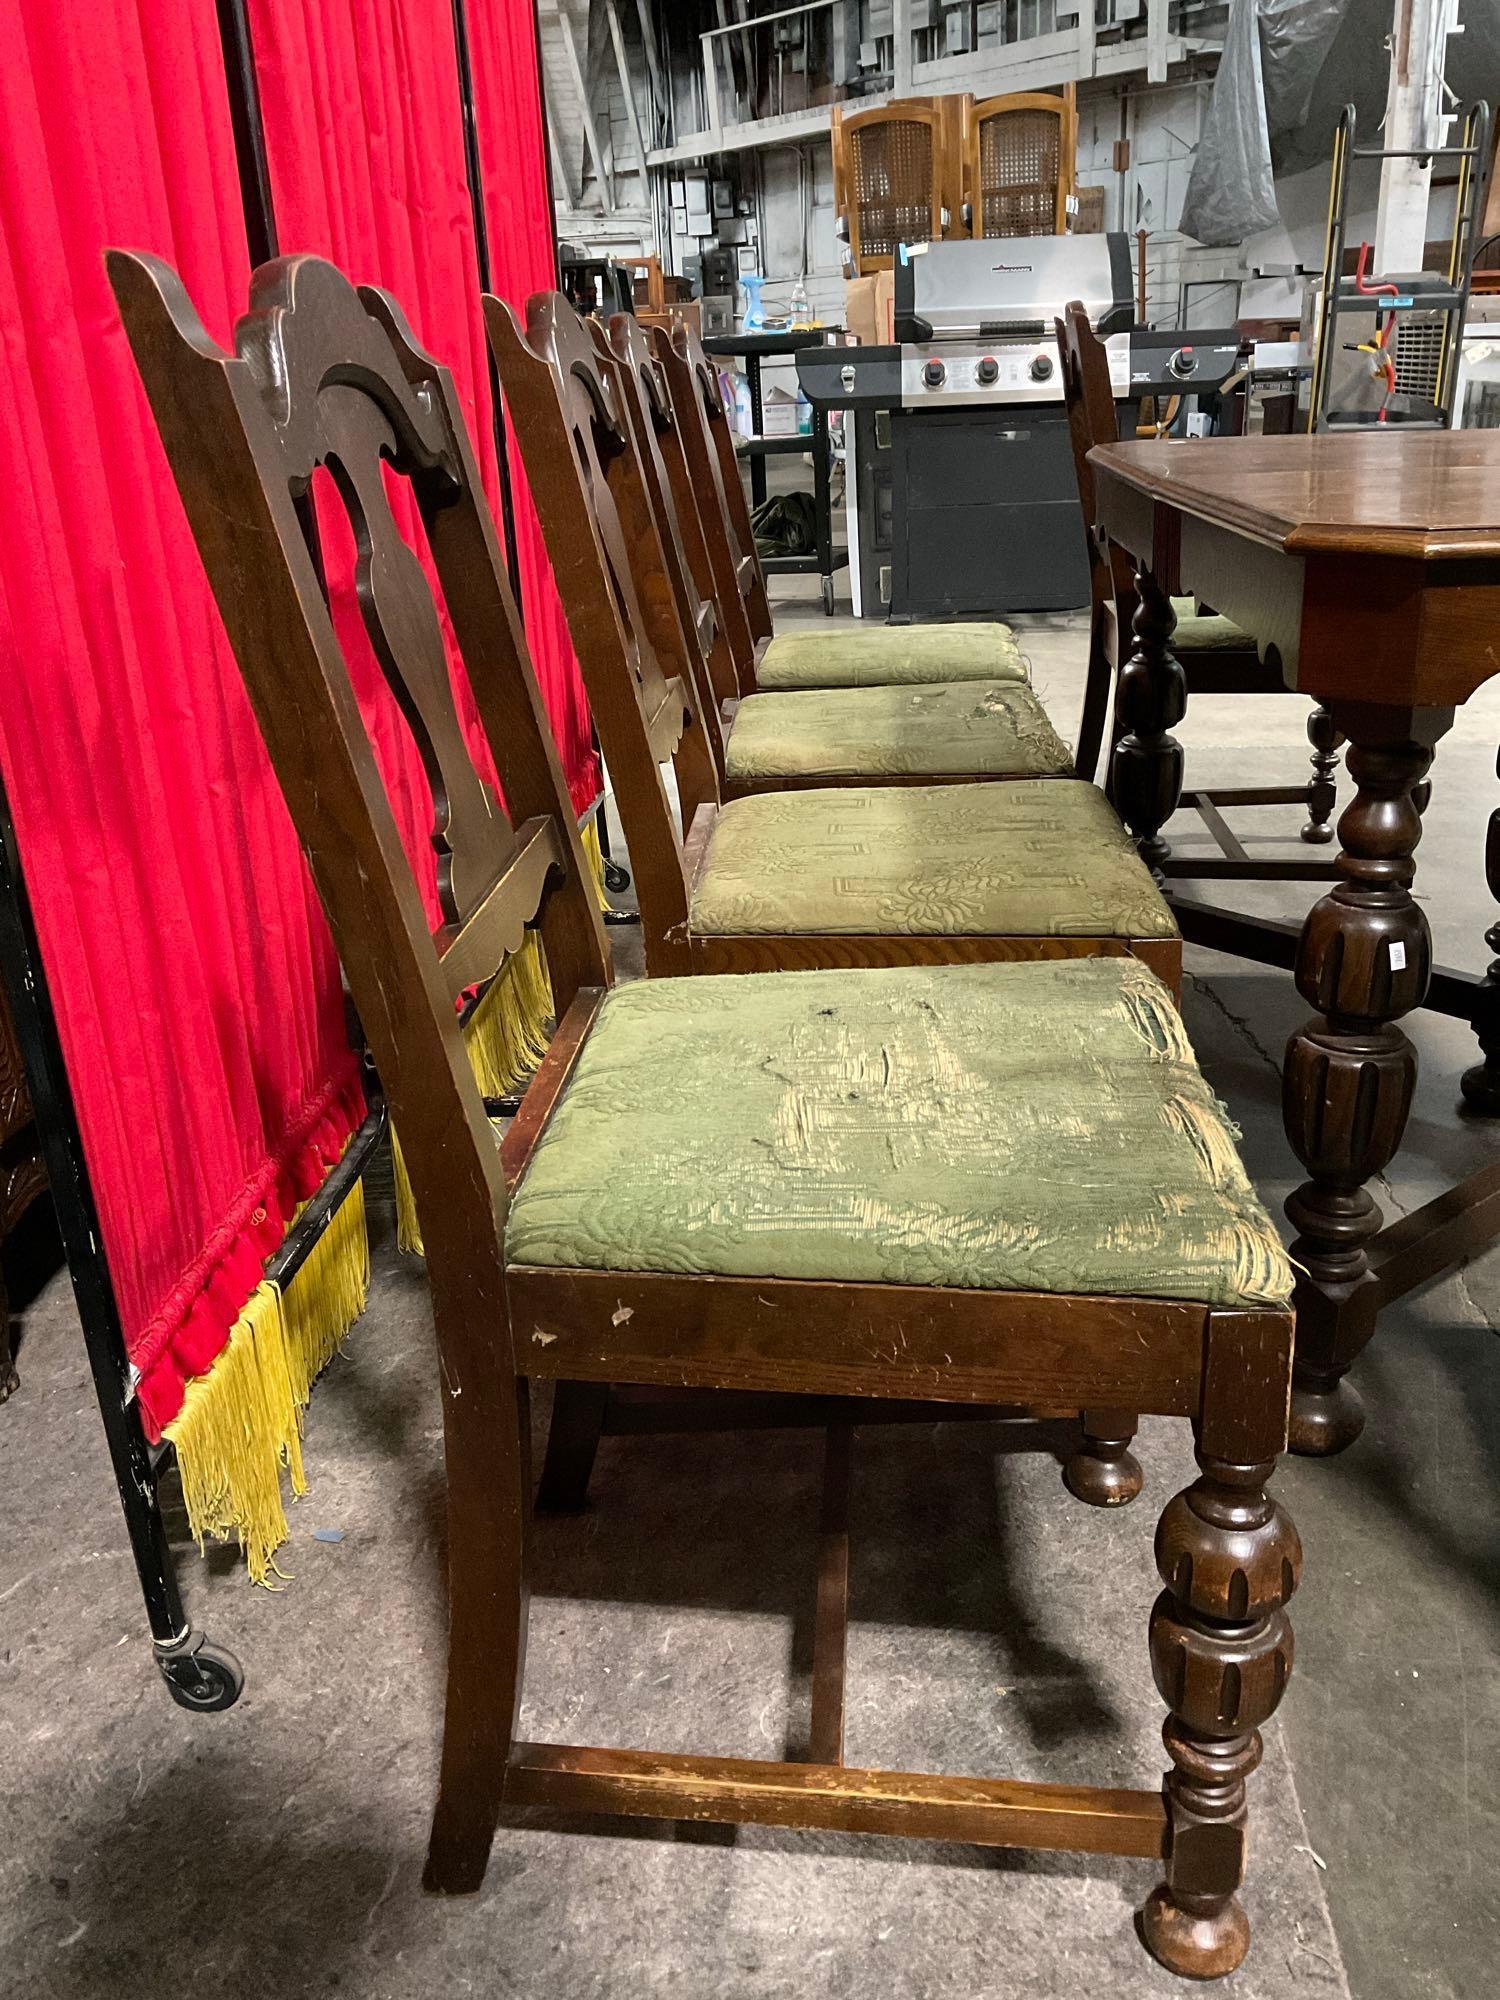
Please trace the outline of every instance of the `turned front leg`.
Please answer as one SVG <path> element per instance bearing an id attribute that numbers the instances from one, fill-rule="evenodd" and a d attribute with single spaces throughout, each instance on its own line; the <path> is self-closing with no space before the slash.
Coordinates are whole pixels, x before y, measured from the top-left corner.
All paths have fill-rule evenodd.
<path id="1" fill-rule="evenodd" d="M 1299 1453 L 1326 1454 L 1346 1448 L 1363 1428 L 1363 1408 L 1343 1375 L 1373 1331 L 1377 1292 L 1366 1246 L 1381 1228 L 1382 1214 L 1365 1185 L 1393 1159 L 1405 1128 L 1416 1080 L 1416 1052 L 1395 1022 L 1422 1002 L 1431 972 L 1431 944 L 1427 919 L 1410 894 L 1422 818 L 1413 794 L 1431 762 L 1433 744 L 1452 719 L 1452 710 L 1396 710 L 1349 704 L 1333 708 L 1334 720 L 1350 740 L 1346 762 L 1357 793 L 1339 821 L 1339 884 L 1312 908 L 1303 926 L 1295 970 L 1298 991 L 1321 1013 L 1290 1038 L 1283 1070 L 1283 1114 L 1288 1140 L 1310 1176 L 1285 1204 L 1297 1234 L 1291 1254 L 1298 1267 L 1297 1345 L 1290 1444 Z"/>
<path id="2" fill-rule="evenodd" d="M 1485 943 L 1492 955 L 1477 1001 L 1474 1024 L 1484 1061 L 1464 1072 L 1461 1081 L 1462 1096 L 1472 1111 L 1485 1116 L 1500 1116 L 1500 919 L 1485 932 Z M 1490 813 L 1485 844 L 1485 873 L 1490 897 L 1500 904 L 1500 808 Z M 1496 774 L 1500 777 L 1500 758 Z"/>
<path id="3" fill-rule="evenodd" d="M 1285 1608 L 1301 1575 L 1301 1547 L 1293 1523 L 1264 1490 L 1275 1460 L 1241 1464 L 1210 1457 L 1199 1447 L 1200 1479 L 1169 1503 L 1158 1526 L 1155 1557 L 1165 1588 L 1151 1612 L 1150 1643 L 1155 1682 L 1170 1710 L 1162 1736 L 1173 1765 L 1165 1780 L 1168 1832 L 1166 1876 L 1141 1913 L 1144 1938 L 1153 1955 L 1174 1972 L 1198 1978 L 1222 1977 L 1241 1963 L 1249 1946 L 1249 1923 L 1237 1895 L 1244 1873 L 1247 1816 L 1246 1781 L 1262 1759 L 1260 1727 L 1277 1708 L 1291 1672 L 1294 1640 Z"/>
<path id="4" fill-rule="evenodd" d="M 1113 754 L 1111 795 L 1122 819 L 1135 837 L 1141 857 L 1158 875 L 1171 850 L 1159 831 L 1177 809 L 1183 780 L 1183 751 L 1170 730 L 1186 715 L 1186 684 L 1183 670 L 1169 647 L 1176 620 L 1170 600 L 1148 568 L 1138 571 L 1138 602 L 1132 621 L 1133 649 L 1117 675 L 1116 708 L 1121 730 Z"/>
<path id="5" fill-rule="evenodd" d="M 1339 750 L 1343 740 L 1326 706 L 1318 703 L 1309 714 L 1306 724 L 1306 734 L 1312 753 L 1310 759 L 1314 774 L 1308 790 L 1308 818 L 1301 832 L 1302 839 L 1312 844 L 1326 844 L 1333 839 L 1333 827 L 1329 824 L 1336 802 L 1336 773 L 1339 762 Z"/>
<path id="6" fill-rule="evenodd" d="M 1082 1433 L 1079 1447 L 1066 1461 L 1063 1472 L 1064 1484 L 1075 1497 L 1091 1505 L 1108 1508 L 1129 1504 L 1140 1492 L 1144 1481 L 1141 1466 L 1130 1449 L 1138 1424 L 1137 1413 L 1094 1406 L 1081 1412 Z"/>

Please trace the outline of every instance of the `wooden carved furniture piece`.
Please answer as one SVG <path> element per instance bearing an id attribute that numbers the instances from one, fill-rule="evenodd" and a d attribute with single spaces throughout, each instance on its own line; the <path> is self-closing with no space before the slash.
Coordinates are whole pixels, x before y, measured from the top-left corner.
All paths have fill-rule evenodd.
<path id="1" fill-rule="evenodd" d="M 1146 881 L 1121 866 L 1121 833 L 1103 795 L 1076 780 L 1017 778 L 983 784 L 886 787 L 865 783 L 723 800 L 693 667 L 677 651 L 688 636 L 672 612 L 667 563 L 646 564 L 638 592 L 626 521 L 648 522 L 650 506 L 621 394 L 584 321 L 555 292 L 532 297 L 525 332 L 506 303 L 486 297 L 487 323 L 514 430 L 525 460 L 632 853 L 650 973 L 729 972 L 1132 954 L 1151 966 L 1174 990 L 1180 978 L 1180 942 L 1165 905 Z M 661 774 L 669 758 L 677 776 L 675 809 Z"/>
<path id="2" fill-rule="evenodd" d="M 900 99 L 869 110 L 848 112 L 839 103 L 832 106 L 831 129 L 835 210 L 847 229 L 850 256 L 860 277 L 892 268 L 899 244 L 931 241 L 955 232 L 961 198 L 960 143 L 961 99 L 946 97 Z"/>
<path id="3" fill-rule="evenodd" d="M 1172 650 L 1174 593 L 1195 592 L 1257 635 L 1289 686 L 1322 702 L 1345 737 L 1355 796 L 1338 823 L 1338 883 L 1314 905 L 1300 929 L 1179 900 L 1176 906 L 1187 939 L 1294 968 L 1298 991 L 1317 1013 L 1286 1047 L 1283 1109 L 1288 1140 L 1309 1176 L 1286 1203 L 1297 1234 L 1297 1367 L 1290 1438 L 1298 1452 L 1335 1453 L 1359 1436 L 1364 1414 L 1345 1373 L 1373 1334 L 1381 1308 L 1486 1245 L 1500 1230 L 1500 1164 L 1487 1167 L 1387 1228 L 1367 1186 L 1396 1156 L 1411 1105 L 1417 1058 L 1398 1021 L 1423 1004 L 1474 1023 L 1484 1060 L 1462 1078 L 1470 1109 L 1500 1115 L 1500 926 L 1486 934 L 1498 961 L 1482 979 L 1433 968 L 1428 920 L 1411 893 L 1421 828 L 1419 790 L 1456 709 L 1498 670 L 1493 638 L 1500 615 L 1500 438 L 1488 432 L 1337 435 L 1107 445 L 1092 452 L 1103 532 L 1136 560 L 1139 592 L 1125 731 L 1115 749 L 1114 796 L 1143 853 L 1150 855 L 1181 786 L 1181 750 L 1171 732 L 1185 711 L 1184 673 Z M 1484 862 L 1490 891 L 1500 901 L 1500 810 L 1491 815 Z"/>
<path id="4" fill-rule="evenodd" d="M 1076 189 L 1077 127 L 1076 85 L 1069 83 L 1059 95 L 1023 92 L 963 101 L 962 120 L 965 200 L 968 206 L 969 233 L 977 238 L 1063 234 L 1068 228 L 1069 202 Z"/>
<path id="5" fill-rule="evenodd" d="M 1055 325 L 1090 566 L 1091 603 L 1090 650 L 1077 762 L 1085 776 L 1096 772 L 1113 696 L 1116 735 L 1122 732 L 1134 688 L 1119 676 L 1130 653 L 1130 634 L 1138 604 L 1133 561 L 1100 529 L 1094 473 L 1088 456 L 1095 446 L 1118 441 L 1116 411 L 1107 355 L 1081 303 L 1074 301 Z M 1224 806 L 1306 804 L 1308 815 L 1301 837 L 1319 845 L 1331 839 L 1339 736 L 1321 703 L 1306 723 L 1315 775 L 1307 786 L 1221 788 L 1180 792 L 1179 804 L 1196 809 L 1221 851 L 1218 859 L 1174 855 L 1158 831 L 1147 857 L 1164 879 L 1331 880 L 1334 869 L 1323 862 L 1253 859 L 1222 817 Z M 1251 637 L 1225 630 L 1226 619 L 1193 615 L 1194 606 L 1178 604 L 1174 651 L 1184 675 L 1186 693 L 1287 693 L 1278 669 L 1262 660 Z"/>
<path id="6" fill-rule="evenodd" d="M 1295 1529 L 1264 1490 L 1284 1437 L 1290 1362 L 1289 1270 L 1197 1071 L 1166 993 L 1139 967 L 1109 963 L 867 974 L 808 980 L 644 981 L 613 991 L 576 829 L 448 373 L 415 347 L 394 305 L 310 257 L 262 266 L 229 353 L 208 337 L 172 271 L 155 259 L 111 252 L 111 278 L 183 500 L 389 1093 L 424 1231 L 439 1360 L 448 1484 L 449 1665 L 441 1779 L 425 1880 L 439 1892 L 478 1890 L 502 1805 L 735 1823 L 745 1821 L 1163 1858 L 1166 1875 L 1142 1914 L 1148 1945 L 1172 1969 L 1204 1977 L 1230 1971 L 1244 1956 L 1245 1784 L 1292 1664 L 1288 1601 L 1301 1565 Z M 1156 1543 L 1163 1588 L 1150 1618 L 1150 1657 L 1169 1711 L 1165 1787 L 1131 1790 L 849 1769 L 842 1758 L 844 1590 L 829 1546 L 816 1647 L 815 1764 L 516 1741 L 527 1612 L 528 1378 L 814 1393 L 864 1399 L 875 1421 L 884 1398 L 1147 1409 L 1193 1421 L 1201 1477 L 1166 1506 Z M 571 1160 L 599 1162 L 590 1104 L 636 1149 L 645 1128 L 588 1093 L 631 1073 L 631 1036 L 665 1008 L 680 1060 L 727 1013 L 748 1024 L 766 1006 L 799 1023 L 779 1060 L 821 1046 L 875 1072 L 902 993 L 927 1009 L 912 1048 L 943 1032 L 953 982 L 954 1022 L 994 1006 L 982 1047 L 1028 1046 L 1071 991 L 1104 1094 L 1153 1103 L 1147 1161 L 1126 1145 L 1125 1168 L 1206 1206 L 1179 1296 L 731 1274 L 731 1240 L 702 1268 L 507 1254 L 507 1240 L 543 1252 Z M 360 598 L 378 658 L 440 777 L 433 829 L 453 921 L 430 937 L 297 514 L 316 466 L 329 470 L 358 530 Z M 453 995 L 515 949 L 534 921 L 545 939 L 562 1024 L 501 1148 L 496 1147 L 458 1030 Z M 514 823 L 463 769 L 434 603 L 386 504 L 386 467 L 412 484 Z M 721 1060 L 700 1084 L 715 1146 L 743 1103 L 764 1105 L 765 1064 Z M 1100 1221 L 1098 1201 L 1079 1203 L 1064 1252 L 1071 1270 L 1112 1268 L 1136 1210 Z M 976 1080 L 975 1140 L 1009 1124 L 1010 1096 Z M 834 1430 L 825 1544 L 839 1541 L 847 1438 Z M 637 1082 L 658 1097 L 664 1047 L 638 1049 Z M 656 1215 L 665 1191 L 671 1140 L 646 1175 Z"/>
<path id="7" fill-rule="evenodd" d="M 890 269 L 899 246 L 955 237 L 1002 237 L 1066 233 L 1076 186 L 1077 138 L 1076 87 L 1070 82 L 1061 93 L 1018 92 L 976 100 L 969 93 L 898 99 L 861 112 L 833 106 L 831 126 L 835 209 L 858 276 Z"/>
<path id="8" fill-rule="evenodd" d="M 10 1003 L 4 989 L 0 986 L 0 1245 L 9 1236 L 31 1205 L 46 1189 L 47 1177 Z M 19 1385 L 13 1361 L 9 1304 L 4 1281 L 0 1276 L 0 1402 L 4 1402 Z"/>

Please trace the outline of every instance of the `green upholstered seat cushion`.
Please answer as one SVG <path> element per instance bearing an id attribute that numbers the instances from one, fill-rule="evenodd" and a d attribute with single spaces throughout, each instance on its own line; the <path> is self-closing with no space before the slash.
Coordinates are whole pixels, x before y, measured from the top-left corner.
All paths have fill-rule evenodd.
<path id="1" fill-rule="evenodd" d="M 1102 792 L 1079 780 L 1059 777 L 968 785 L 825 788 L 764 794 L 729 802 L 718 814 L 690 904 L 690 928 L 697 935 L 806 933 L 1146 937 L 1177 937 L 1175 919 Z"/>
<path id="2" fill-rule="evenodd" d="M 1200 614 L 1196 599 L 1189 597 L 1174 597 L 1171 601 L 1177 621 L 1170 643 L 1174 652 L 1252 649 L 1255 643 L 1251 636 L 1227 618 L 1214 614 Z"/>
<path id="3" fill-rule="evenodd" d="M 1092 959 L 1020 965 L 797 973 L 649 980 L 611 991 L 510 1207 L 506 1253 L 513 1264 L 1183 1298 L 1214 1306 L 1281 1305 L 1293 1278 L 1276 1232 L 1245 1177 L 1230 1127 L 1199 1071 L 1168 993 L 1136 960 Z"/>
<path id="4" fill-rule="evenodd" d="M 999 623 L 978 623 L 890 626 L 861 623 L 848 626 L 790 631 L 771 639 L 757 665 L 757 687 L 762 691 L 882 685 L 906 685 L 963 680 L 1027 680 L 1026 666 L 1010 627 Z"/>
<path id="5" fill-rule="evenodd" d="M 862 687 L 753 695 L 739 704 L 727 750 L 727 775 L 740 780 L 790 776 L 1052 773 L 1071 770 L 1072 757 L 1031 688 L 1023 682 L 970 681 L 919 686 Z"/>

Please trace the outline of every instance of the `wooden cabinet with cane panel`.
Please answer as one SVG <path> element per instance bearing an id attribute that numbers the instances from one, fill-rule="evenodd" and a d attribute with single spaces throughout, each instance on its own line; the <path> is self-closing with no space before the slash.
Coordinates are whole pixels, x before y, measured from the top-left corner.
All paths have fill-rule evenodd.
<path id="1" fill-rule="evenodd" d="M 1245 1957 L 1246 1784 L 1292 1665 L 1287 1603 L 1301 1568 L 1296 1530 L 1265 1489 L 1285 1440 L 1292 1275 L 1162 988 L 1138 965 L 1029 966 L 612 986 L 576 829 L 449 374 L 415 346 L 394 304 L 308 257 L 263 266 L 230 351 L 212 342 L 168 266 L 112 251 L 109 271 L 171 466 L 393 1108 L 426 1242 L 445 1436 L 449 1631 L 441 1774 L 424 1881 L 443 1894 L 479 1890 L 502 1808 L 521 1806 L 724 1823 L 751 1822 L 1156 1859 L 1163 1874 L 1140 1919 L 1147 1946 L 1175 1972 L 1227 1974 Z M 849 1767 L 843 1753 L 847 1434 L 831 1433 L 814 1672 L 813 1764 L 518 1739 L 531 1569 L 528 1383 L 536 1378 L 855 1398 L 867 1422 L 893 1397 L 1088 1409 L 1111 1445 L 1116 1410 L 1141 1408 L 1192 1421 L 1200 1476 L 1165 1508 L 1157 1540 L 1158 1594 L 1142 1646 L 1168 1710 L 1166 1783 L 1135 1789 Z M 497 870 L 486 887 L 470 869 L 450 951 L 498 966 L 536 922 L 546 942 L 562 1024 L 499 1149 L 461 1041 L 444 955 L 429 929 L 296 511 L 317 466 L 331 471 L 361 546 L 361 606 L 392 689 L 421 684 L 428 729 L 447 684 L 430 686 L 438 614 L 422 571 L 389 514 L 388 477 L 411 483 L 504 789 L 485 832 L 463 827 L 467 860 L 487 849 Z M 965 1265 L 970 1227 L 932 1228 L 936 1181 L 957 1169 L 973 1195 L 1025 1133 L 996 1220 L 1081 1146 L 1046 1285 L 1023 1285 L 1000 1233 L 998 1280 Z M 847 1134 L 874 1134 L 842 1187 L 848 1226 L 828 1229 L 828 1185 L 792 1138 L 797 1103 L 857 1074 L 863 1094 Z M 545 1241 L 562 1187 L 579 1172 L 649 1193 L 632 1253 L 590 1196 L 598 1255 Z M 911 1153 L 923 1055 L 958 1036 L 972 1065 L 998 1061 L 1012 1081 L 975 1069 Z M 1087 1068 L 1093 1107 L 1136 1105 L 1127 1129 L 1062 1115 L 1069 1077 Z M 925 1233 L 935 1254 L 920 1276 L 875 1275 L 895 1237 Z M 872 1198 L 889 1163 L 902 1177 L 903 1228 Z M 1167 1236 L 1142 1236 L 1137 1209 L 1143 1188 L 1158 1188 Z M 764 1043 L 758 1060 L 724 1031 L 728 1019 Z M 1040 1037 L 1061 1060 L 1039 1072 L 1027 1053 Z M 605 1101 L 626 1085 L 638 1112 Z M 608 1120 L 608 1159 L 590 1120 Z"/>
<path id="2" fill-rule="evenodd" d="M 964 168 L 964 199 L 969 211 L 969 233 L 975 237 L 992 237 L 1063 234 L 1068 228 L 1068 204 L 1076 188 L 1077 123 L 1076 88 L 1071 82 L 1060 95 L 1026 92 L 962 100 L 962 144 Z"/>
<path id="3" fill-rule="evenodd" d="M 835 104 L 831 124 L 835 209 L 844 222 L 855 271 L 862 276 L 891 268 L 900 244 L 931 241 L 960 232 L 960 101 L 958 97 L 906 98 L 864 111 L 847 112 Z"/>

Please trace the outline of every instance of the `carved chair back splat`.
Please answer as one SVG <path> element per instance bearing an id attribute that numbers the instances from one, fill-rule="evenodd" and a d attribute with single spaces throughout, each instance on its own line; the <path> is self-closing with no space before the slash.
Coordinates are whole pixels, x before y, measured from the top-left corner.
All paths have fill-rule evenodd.
<path id="1" fill-rule="evenodd" d="M 698 594 L 654 419 L 654 406 L 637 370 L 615 352 L 605 326 L 591 319 L 589 328 L 604 376 L 612 387 L 631 463 L 614 474 L 621 522 L 638 598 L 645 607 L 656 606 L 651 633 L 663 665 L 691 683 L 713 763 L 717 789 L 722 796 L 726 774 L 727 723 L 722 701 L 734 698 L 733 670 L 721 641 L 716 599 Z M 726 696 L 717 691 L 711 659 L 727 677 Z M 641 328 L 634 331 L 650 369 L 650 351 Z M 654 384 L 656 395 L 665 396 L 659 377 Z"/>
<path id="2" fill-rule="evenodd" d="M 719 713 L 755 685 L 755 647 L 738 590 L 725 602 L 720 599 L 700 505 L 707 504 L 696 492 L 662 365 L 646 331 L 632 315 L 620 314 L 611 319 L 607 340 L 608 356 L 616 365 L 622 393 L 634 430 L 643 469 L 662 528 L 668 563 L 682 578 L 680 598 L 696 631 L 714 700 L 703 704 Z"/>
<path id="3" fill-rule="evenodd" d="M 650 509 L 613 364 L 603 360 L 585 323 L 558 293 L 531 298 L 524 332 L 512 307 L 490 295 L 485 298 L 486 319 L 508 407 L 520 442 L 631 847 L 631 859 L 652 970 L 686 970 L 690 867 L 683 836 L 703 805 L 719 803 L 719 783 L 695 685 L 681 673 L 668 677 L 658 656 L 635 585 L 625 515 L 647 533 Z M 674 809 L 660 767 L 671 759 L 681 811 Z"/>
<path id="4" fill-rule="evenodd" d="M 691 328 L 681 324 L 671 330 L 653 328 L 651 338 L 666 379 L 673 408 L 682 435 L 711 548 L 715 550 L 721 604 L 736 591 L 741 598 L 753 642 L 767 641 L 772 635 L 772 618 L 749 510 L 716 368 Z M 755 691 L 742 683 L 742 694 Z"/>

